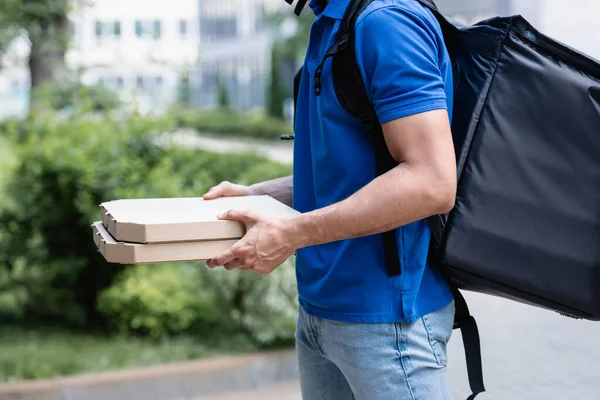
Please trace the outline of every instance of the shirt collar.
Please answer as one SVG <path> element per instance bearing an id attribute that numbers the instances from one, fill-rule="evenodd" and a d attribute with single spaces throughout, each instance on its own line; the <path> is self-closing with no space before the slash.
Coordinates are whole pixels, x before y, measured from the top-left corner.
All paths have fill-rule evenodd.
<path id="1" fill-rule="evenodd" d="M 325 0 L 311 0 L 309 5 L 312 9 L 316 16 L 323 15 L 330 18 L 335 19 L 341 20 L 342 19 L 349 4 L 351 0 L 330 0 L 328 4 Z"/>

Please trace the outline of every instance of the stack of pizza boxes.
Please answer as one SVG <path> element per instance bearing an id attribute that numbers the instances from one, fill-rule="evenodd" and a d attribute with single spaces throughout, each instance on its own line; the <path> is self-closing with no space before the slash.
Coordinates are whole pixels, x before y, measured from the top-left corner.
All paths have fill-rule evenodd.
<path id="1" fill-rule="evenodd" d="M 92 225 L 95 244 L 106 260 L 111 263 L 128 264 L 137 264 L 209 260 L 227 250 L 245 235 L 246 227 L 242 222 L 219 220 L 218 215 L 229 210 L 250 210 L 269 218 L 288 218 L 299 214 L 290 207 L 268 196 L 224 197 L 213 200 L 205 200 L 199 198 L 148 199 L 117 200 L 100 204 L 101 220 Z"/>

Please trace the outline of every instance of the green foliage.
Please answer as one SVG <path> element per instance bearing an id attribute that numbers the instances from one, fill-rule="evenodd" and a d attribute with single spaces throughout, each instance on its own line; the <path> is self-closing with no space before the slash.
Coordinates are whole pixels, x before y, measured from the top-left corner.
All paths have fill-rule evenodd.
<path id="1" fill-rule="evenodd" d="M 58 111 L 76 108 L 80 110 L 98 112 L 115 110 L 121 106 L 121 101 L 116 93 L 103 85 L 97 85 L 87 86 L 75 80 L 70 80 L 58 83 L 47 83 L 36 89 L 35 95 L 39 103 L 44 99 L 48 107 Z"/>
<path id="2" fill-rule="evenodd" d="M 25 29 L 29 28 L 32 24 L 50 23 L 53 18 L 59 17 L 68 13 L 77 1 L 71 0 L 55 0 L 51 1 L 43 0 L 3 0 L 2 5 L 0 8 L 0 13 L 6 16 L 6 18 L 16 21 Z"/>
<path id="3" fill-rule="evenodd" d="M 58 318 L 63 321 L 83 325 L 94 319 L 97 292 L 111 283 L 122 266 L 106 266 L 89 239 L 89 226 L 98 216 L 98 204 L 102 201 L 114 197 L 126 197 L 133 191 L 172 196 L 178 188 L 167 184 L 170 180 L 146 181 L 159 172 L 157 167 L 161 151 L 154 148 L 148 133 L 149 124 L 154 129 L 169 126 L 158 121 L 153 123 L 135 118 L 124 121 L 97 121 L 82 118 L 64 121 L 46 114 L 27 122 L 27 134 L 21 147 L 19 163 L 14 174 L 15 179 L 7 186 L 5 193 L 9 200 L 0 213 L 0 230 L 4 231 L 2 246 L 8 255 L 10 270 L 23 269 L 36 279 L 27 284 L 28 296 L 27 311 L 31 314 L 47 318 Z"/>
<path id="4" fill-rule="evenodd" d="M 14 381 L 26 379 L 41 379 L 83 373 L 141 367 L 192 360 L 226 353 L 231 354 L 252 351 L 256 349 L 251 343 L 235 336 L 229 337 L 225 340 L 206 339 L 203 335 L 198 334 L 188 337 L 166 339 L 158 341 L 140 338 L 110 337 L 76 334 L 62 330 L 30 330 L 3 327 L 0 331 L 0 381 Z"/>
<path id="5" fill-rule="evenodd" d="M 233 111 L 223 109 L 211 111 L 197 111 L 193 110 L 183 111 L 176 113 L 175 117 L 179 126 L 194 129 L 200 132 L 214 134 L 273 140 L 279 140 L 281 135 L 288 135 L 293 133 L 292 125 L 288 122 L 277 118 L 270 117 L 260 113 L 248 114 L 244 114 Z"/>
<path id="6" fill-rule="evenodd" d="M 222 319 L 220 305 L 216 300 L 214 292 L 205 287 L 196 269 L 204 266 L 175 264 L 158 266 L 134 266 L 125 271 L 114 284 L 101 295 L 99 303 L 99 310 L 106 315 L 121 333 L 139 333 L 158 338 L 189 331 L 193 324 L 201 320 L 204 325 L 217 325 Z"/>
<path id="7" fill-rule="evenodd" d="M 2 12 L 2 6 L 0 6 L 0 58 L 3 56 L 10 44 L 18 34 L 18 27 L 10 17 L 10 16 Z M 0 64 L 0 69 L 2 67 Z"/>
<path id="8" fill-rule="evenodd" d="M 297 295 L 294 263 L 292 258 L 267 276 L 241 271 L 229 272 L 221 269 L 209 271 L 206 275 L 207 286 L 217 292 L 217 296 L 230 312 L 231 318 L 251 335 L 256 342 L 261 345 L 268 345 L 275 342 L 287 344 L 293 343 L 295 325 L 297 313 Z"/>
<path id="9" fill-rule="evenodd" d="M 6 261 L 4 284 L 19 283 L 20 302 L 26 303 L 25 314 L 38 320 L 48 320 L 86 326 L 106 321 L 97 311 L 97 298 L 126 267 L 107 264 L 98 253 L 90 236 L 90 224 L 99 218 L 99 204 L 103 201 L 123 198 L 200 196 L 209 188 L 223 180 L 251 182 L 290 174 L 289 169 L 256 156 L 236 155 L 225 157 L 209 153 L 175 148 L 164 149 L 156 145 L 156 135 L 173 129 L 173 121 L 132 116 L 114 120 L 98 116 L 77 116 L 66 120 L 50 113 L 30 118 L 22 128 L 26 133 L 19 150 L 19 159 L 11 179 L 4 191 L 7 200 L 0 207 L 0 253 Z M 176 329 L 167 327 L 164 332 Z"/>
<path id="10" fill-rule="evenodd" d="M 283 84 L 280 70 L 282 58 L 281 55 L 282 50 L 280 45 L 276 44 L 272 46 L 271 57 L 271 72 L 269 80 L 268 93 L 268 114 L 273 117 L 283 119 L 284 117 L 284 110 L 283 105 L 285 100 L 289 94 Z"/>
<path id="11" fill-rule="evenodd" d="M 314 13 L 305 11 L 297 18 L 292 15 L 290 9 L 288 9 L 265 15 L 266 21 L 277 30 L 292 18 L 296 23 L 296 30 L 294 34 L 288 37 L 278 40 L 282 50 L 282 59 L 292 61 L 301 60 L 305 55 L 308 44 L 310 30 L 315 18 Z"/>
<path id="12" fill-rule="evenodd" d="M 223 269 L 210 270 L 200 263 L 154 266 L 133 266 L 122 274 L 115 284 L 101 295 L 99 308 L 116 326 L 119 332 L 127 333 L 148 334 L 156 339 L 189 332 L 197 332 L 204 336 L 213 332 L 241 332 L 247 334 L 257 345 L 265 345 L 275 342 L 290 342 L 293 338 L 296 313 L 296 290 L 293 264 L 291 260 L 266 277 L 252 273 L 237 271 L 230 272 Z"/>
<path id="13" fill-rule="evenodd" d="M 2 19 L 11 22 L 7 24 L 0 24 L 0 38 L 9 38 L 14 37 L 14 33 L 20 31 L 26 31 L 30 44 L 29 64 L 32 87 L 36 87 L 44 82 L 57 81 L 66 73 L 65 54 L 69 44 L 68 29 L 68 14 L 73 7 L 83 1 L 71 0 L 3 0 L 0 4 L 0 23 Z M 32 103 L 35 103 L 36 98 L 32 96 Z"/>

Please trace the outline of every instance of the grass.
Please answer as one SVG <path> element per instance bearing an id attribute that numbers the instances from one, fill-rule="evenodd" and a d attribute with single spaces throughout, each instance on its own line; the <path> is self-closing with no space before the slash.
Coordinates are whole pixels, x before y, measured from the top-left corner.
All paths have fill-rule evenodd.
<path id="1" fill-rule="evenodd" d="M 85 373 L 158 365 L 168 363 L 193 360 L 220 355 L 253 351 L 257 349 L 243 337 L 233 337 L 221 342 L 202 341 L 196 338 L 179 338 L 157 342 L 146 339 L 118 337 L 113 338 L 56 331 L 40 331 L 5 327 L 0 332 L 0 382 L 12 382 L 30 379 L 41 379 Z"/>

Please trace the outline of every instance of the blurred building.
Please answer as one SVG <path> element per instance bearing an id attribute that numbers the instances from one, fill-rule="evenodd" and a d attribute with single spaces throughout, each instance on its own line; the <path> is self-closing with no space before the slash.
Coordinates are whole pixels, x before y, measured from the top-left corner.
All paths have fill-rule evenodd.
<path id="1" fill-rule="evenodd" d="M 142 111 L 159 111 L 172 104 L 181 88 L 182 77 L 187 75 L 185 87 L 191 104 L 200 108 L 210 108 L 218 103 L 219 86 L 225 88 L 231 105 L 237 109 L 248 110 L 265 107 L 270 71 L 270 53 L 273 41 L 278 36 L 294 33 L 293 9 L 283 0 L 95 0 L 74 11 L 70 18 L 73 44 L 67 55 L 67 63 L 72 69 L 83 68 L 83 80 L 89 83 L 102 82 L 120 92 L 122 96 L 136 101 Z M 600 59 L 600 27 L 595 19 L 600 12 L 600 3 L 596 0 L 435 0 L 439 7 L 450 18 L 464 24 L 470 24 L 495 15 L 522 14 L 541 31 L 595 57 Z M 0 70 L 0 117 L 7 115 L 24 115 L 27 109 L 29 93 L 29 79 L 26 61 L 28 46 L 25 37 L 15 41 Z M 278 29 L 267 23 L 264 15 L 278 10 L 289 13 L 291 22 Z M 286 72 L 284 76 L 289 82 L 291 75 Z"/>
<path id="2" fill-rule="evenodd" d="M 162 109 L 172 103 L 176 97 L 181 75 L 193 69 L 197 63 L 199 54 L 199 43 L 198 4 L 197 0 L 94 0 L 89 7 L 83 7 L 71 17 L 74 41 L 71 49 L 67 55 L 67 63 L 73 67 L 83 67 L 85 71 L 83 76 L 84 82 L 102 82 L 108 86 L 137 101 L 142 111 Z"/>
<path id="3" fill-rule="evenodd" d="M 200 34 L 200 62 L 193 82 L 194 88 L 192 98 L 193 104 L 204 109 L 218 104 L 218 84 L 222 85 L 226 90 L 232 106 L 245 111 L 255 108 L 264 107 L 270 71 L 271 49 L 273 41 L 278 33 L 265 21 L 265 14 L 273 13 L 280 9 L 290 7 L 282 0 L 198 0 L 199 6 Z"/>
<path id="4" fill-rule="evenodd" d="M 126 99 L 137 102 L 141 111 L 160 110 L 172 103 L 177 93 L 180 77 L 186 71 L 192 71 L 197 63 L 199 52 L 199 33 L 198 0 L 175 0 L 171 2 L 162 0 L 95 0 L 77 8 L 70 15 L 70 31 L 72 43 L 66 55 L 67 66 L 73 71 L 81 70 L 84 83 L 100 82 L 116 90 Z M 0 115 L 21 115 L 26 112 L 30 85 L 27 66 L 28 45 L 26 38 L 18 38 L 3 61 L 4 67 L 0 72 Z"/>
<path id="5" fill-rule="evenodd" d="M 519 14 L 523 16 L 539 30 L 545 34 L 589 55 L 600 60 L 600 24 L 598 24 L 597 17 L 600 13 L 600 2 L 596 0 L 435 0 L 443 12 L 451 18 L 465 24 L 471 24 L 483 19 L 493 16 L 500 15 L 506 16 Z"/>
<path id="6" fill-rule="evenodd" d="M 490 17 L 496 15 L 505 14 L 506 8 L 507 0 L 436 0 L 435 2 L 443 13 L 452 20 L 462 24 L 469 25 Z"/>

